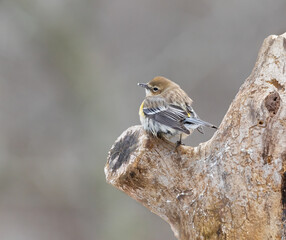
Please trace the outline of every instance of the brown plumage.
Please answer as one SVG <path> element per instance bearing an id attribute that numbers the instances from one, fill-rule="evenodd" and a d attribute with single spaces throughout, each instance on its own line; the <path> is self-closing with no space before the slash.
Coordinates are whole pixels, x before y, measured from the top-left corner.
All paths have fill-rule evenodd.
<path id="1" fill-rule="evenodd" d="M 193 129 L 198 129 L 199 132 L 203 133 L 202 127 L 205 126 L 215 128 L 217 127 L 209 123 L 202 121 L 194 111 L 191 106 L 192 100 L 180 87 L 179 85 L 164 77 L 159 76 L 156 77 L 148 83 L 139 83 L 138 85 L 145 88 L 146 92 L 146 97 L 142 103 L 139 110 L 140 120 L 145 130 L 156 136 L 168 139 L 176 135 L 180 135 L 180 138 L 190 135 Z"/>

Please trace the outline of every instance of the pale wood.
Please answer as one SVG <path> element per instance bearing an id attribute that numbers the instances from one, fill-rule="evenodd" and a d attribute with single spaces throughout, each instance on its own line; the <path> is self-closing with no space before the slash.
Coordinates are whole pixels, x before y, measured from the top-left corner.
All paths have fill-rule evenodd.
<path id="1" fill-rule="evenodd" d="M 240 89 L 225 116 L 218 130 L 210 140 L 195 147 L 181 146 L 176 150 L 174 144 L 150 136 L 139 126 L 130 127 L 116 140 L 109 153 L 105 171 L 107 182 L 123 191 L 169 223 L 176 237 L 181 240 L 194 239 L 286 239 L 286 216 L 285 212 L 286 204 L 286 171 L 286 79 L 286 34 L 278 36 L 273 35 L 266 38 L 260 50 L 256 64 L 252 72 Z"/>

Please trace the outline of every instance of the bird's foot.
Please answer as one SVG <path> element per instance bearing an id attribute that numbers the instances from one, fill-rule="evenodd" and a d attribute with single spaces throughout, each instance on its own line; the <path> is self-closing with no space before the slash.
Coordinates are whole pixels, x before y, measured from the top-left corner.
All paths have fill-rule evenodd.
<path id="1" fill-rule="evenodd" d="M 174 149 L 176 149 L 181 145 L 186 145 L 184 144 L 183 144 L 181 140 L 180 140 L 176 142 L 176 148 Z"/>

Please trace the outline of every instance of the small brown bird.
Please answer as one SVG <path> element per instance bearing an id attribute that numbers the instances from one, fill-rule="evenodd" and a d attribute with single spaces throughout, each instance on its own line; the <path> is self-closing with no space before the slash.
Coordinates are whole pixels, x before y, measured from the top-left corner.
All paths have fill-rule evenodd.
<path id="1" fill-rule="evenodd" d="M 201 133 L 203 133 L 203 126 L 217 129 L 217 127 L 200 119 L 191 106 L 192 100 L 180 87 L 179 85 L 164 77 L 160 76 L 156 77 L 148 83 L 138 83 L 138 85 L 145 88 L 146 96 L 141 105 L 139 111 L 140 121 L 146 131 L 151 133 L 157 137 L 169 140 L 171 137 L 180 135 L 180 139 L 176 144 L 181 145 L 181 140 L 191 134 L 194 129 L 196 129 Z"/>

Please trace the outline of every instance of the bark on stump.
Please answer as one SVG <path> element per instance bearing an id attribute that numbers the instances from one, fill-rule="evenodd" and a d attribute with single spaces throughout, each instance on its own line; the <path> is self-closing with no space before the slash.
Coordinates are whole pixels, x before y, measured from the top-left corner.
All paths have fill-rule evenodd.
<path id="1" fill-rule="evenodd" d="M 150 136 L 139 126 L 130 127 L 116 140 L 109 153 L 105 171 L 107 182 L 123 191 L 169 223 L 176 237 L 181 240 L 190 239 L 286 239 L 286 86 L 286 33 L 279 36 L 272 35 L 266 38 L 260 50 L 256 64 L 252 72 L 240 89 L 225 116 L 218 130 L 210 140 L 195 147 L 181 146 L 175 151 L 175 145 Z"/>

